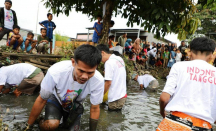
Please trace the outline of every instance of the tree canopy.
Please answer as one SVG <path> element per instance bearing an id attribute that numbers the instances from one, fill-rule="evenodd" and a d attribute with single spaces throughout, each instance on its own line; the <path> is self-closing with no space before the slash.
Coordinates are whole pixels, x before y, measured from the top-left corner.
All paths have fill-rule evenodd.
<path id="1" fill-rule="evenodd" d="M 99 14 L 102 14 L 103 6 L 105 2 L 113 4 L 110 6 L 112 13 L 116 15 L 119 14 L 124 18 L 128 19 L 127 26 L 133 26 L 134 23 L 139 24 L 146 30 L 150 32 L 156 33 L 156 37 L 164 36 L 169 33 L 173 32 L 178 34 L 178 39 L 182 40 L 187 38 L 185 36 L 192 34 L 196 31 L 197 27 L 201 25 L 200 19 L 192 15 L 197 12 L 197 9 L 193 0 L 42 0 L 45 1 L 45 6 L 53 11 L 53 13 L 58 15 L 62 13 L 68 16 L 70 12 L 74 9 L 88 15 L 92 20 Z M 199 0 L 199 3 L 203 6 L 207 6 L 211 5 L 211 2 L 215 3 L 216 0 Z"/>
<path id="2" fill-rule="evenodd" d="M 199 27 L 198 30 L 196 32 L 199 34 L 205 34 L 209 32 L 215 32 L 216 30 L 216 10 L 213 10 L 209 8 L 202 9 L 204 8 L 199 4 L 196 6 L 198 11 L 194 14 L 193 13 L 193 17 L 199 18 L 201 22 L 201 26 L 199 30 Z"/>

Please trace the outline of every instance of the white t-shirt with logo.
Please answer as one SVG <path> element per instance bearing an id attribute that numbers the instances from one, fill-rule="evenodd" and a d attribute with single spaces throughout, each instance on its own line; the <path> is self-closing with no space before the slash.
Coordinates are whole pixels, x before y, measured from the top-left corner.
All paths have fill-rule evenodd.
<path id="1" fill-rule="evenodd" d="M 165 109 L 167 111 L 178 111 L 209 122 L 213 124 L 216 119 L 216 77 L 215 72 L 216 74 L 216 68 L 209 64 L 205 61 L 201 60 L 192 60 L 194 61 L 189 61 L 181 62 L 174 64 L 167 79 L 167 81 L 163 91 L 171 95 L 172 96 L 170 101 L 167 105 Z"/>
<path id="2" fill-rule="evenodd" d="M 147 88 L 150 82 L 154 80 L 156 80 L 152 75 L 146 74 L 142 76 L 138 76 L 137 80 L 140 86 L 141 85 L 142 85 L 146 88 Z"/>
<path id="3" fill-rule="evenodd" d="M 104 79 L 102 75 L 96 70 L 94 76 L 88 80 L 85 84 L 79 84 L 76 80 L 75 82 L 72 74 L 73 74 L 74 67 L 72 65 L 72 61 L 70 60 L 65 60 L 67 61 L 62 61 L 55 64 L 51 67 L 49 69 L 41 84 L 41 89 L 40 93 L 41 97 L 45 100 L 48 100 L 53 93 L 62 105 L 64 109 L 68 109 L 67 108 L 72 101 L 78 96 L 77 101 L 81 102 L 86 98 L 89 93 L 90 95 L 90 100 L 91 104 L 96 105 L 102 103 L 104 92 Z"/>
<path id="4" fill-rule="evenodd" d="M 14 23 L 13 19 L 13 15 L 12 10 L 7 10 L 5 7 L 4 10 L 4 17 L 5 15 L 4 20 L 4 27 L 8 29 L 11 29 L 12 31 Z"/>
<path id="5" fill-rule="evenodd" d="M 105 80 L 109 80 L 112 81 L 109 89 L 108 98 L 108 102 L 112 102 L 118 100 L 122 98 L 126 95 L 126 75 L 125 64 L 122 58 L 113 54 L 112 54 L 108 60 L 106 61 L 104 66 L 105 68 Z"/>
<path id="6" fill-rule="evenodd" d="M 11 85 L 19 85 L 23 79 L 28 78 L 36 69 L 37 68 L 29 64 L 25 63 L 19 63 L 21 64 L 16 64 L 8 66 L 4 66 L 1 68 L 0 69 L 0 85 L 5 85 L 7 83 Z"/>

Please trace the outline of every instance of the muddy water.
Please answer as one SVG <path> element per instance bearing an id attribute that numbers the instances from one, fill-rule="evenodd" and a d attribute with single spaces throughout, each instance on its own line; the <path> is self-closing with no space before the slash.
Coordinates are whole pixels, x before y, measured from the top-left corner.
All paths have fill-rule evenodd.
<path id="1" fill-rule="evenodd" d="M 101 104 L 101 111 L 99 124 L 97 129 L 100 131 L 155 131 L 162 118 L 159 113 L 159 104 L 158 102 L 160 94 L 164 86 L 165 81 L 159 79 L 160 87 L 157 92 L 149 92 L 143 91 L 145 90 L 140 91 L 137 84 L 133 82 L 130 83 L 130 85 L 133 85 L 128 87 L 128 97 L 124 109 L 120 112 L 107 112 L 107 106 Z M 9 131 L 15 131 L 15 130 L 19 131 L 19 126 L 23 126 L 23 123 L 27 121 L 32 106 L 37 96 L 37 94 L 33 96 L 22 96 L 17 98 L 12 95 L 6 95 L 0 96 L 0 117 L 3 117 L 4 126 L 9 125 Z M 81 131 L 88 131 L 89 109 L 90 105 L 89 98 L 87 98 L 84 104 L 85 106 L 85 112 L 82 119 Z M 36 124 L 34 130 L 38 130 Z M 215 125 L 213 129 L 216 129 Z"/>

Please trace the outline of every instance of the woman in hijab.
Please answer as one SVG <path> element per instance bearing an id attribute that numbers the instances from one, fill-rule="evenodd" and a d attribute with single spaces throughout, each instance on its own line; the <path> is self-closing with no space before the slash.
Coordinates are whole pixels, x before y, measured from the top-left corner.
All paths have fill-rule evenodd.
<path id="1" fill-rule="evenodd" d="M 137 38 L 134 43 L 133 46 L 136 54 L 138 55 L 140 53 L 141 49 L 140 42 L 141 44 L 141 42 L 140 38 Z"/>

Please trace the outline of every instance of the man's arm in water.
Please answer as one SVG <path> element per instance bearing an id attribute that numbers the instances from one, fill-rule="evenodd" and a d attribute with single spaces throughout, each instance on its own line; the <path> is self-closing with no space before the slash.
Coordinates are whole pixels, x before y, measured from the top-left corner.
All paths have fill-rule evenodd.
<path id="1" fill-rule="evenodd" d="M 142 83 L 140 86 L 140 90 L 144 89 L 144 87 Z"/>
<path id="2" fill-rule="evenodd" d="M 90 131 L 96 131 L 97 126 L 99 117 L 100 115 L 100 106 L 98 105 L 91 105 L 90 110 L 90 116 L 89 125 Z"/>
<path id="3" fill-rule="evenodd" d="M 105 85 L 104 94 L 108 91 L 111 85 L 112 81 L 110 80 L 105 80 Z"/>
<path id="4" fill-rule="evenodd" d="M 165 108 L 169 101 L 171 96 L 169 96 L 171 95 L 165 92 L 161 92 L 163 93 L 160 95 L 159 105 L 160 103 L 160 113 L 164 119 L 165 117 L 166 114 L 165 113 Z"/>
<path id="5" fill-rule="evenodd" d="M 33 125 L 35 121 L 38 117 L 43 109 L 47 102 L 46 100 L 42 99 L 40 95 L 39 95 L 36 100 L 32 108 L 29 118 L 28 123 L 29 125 Z"/>

